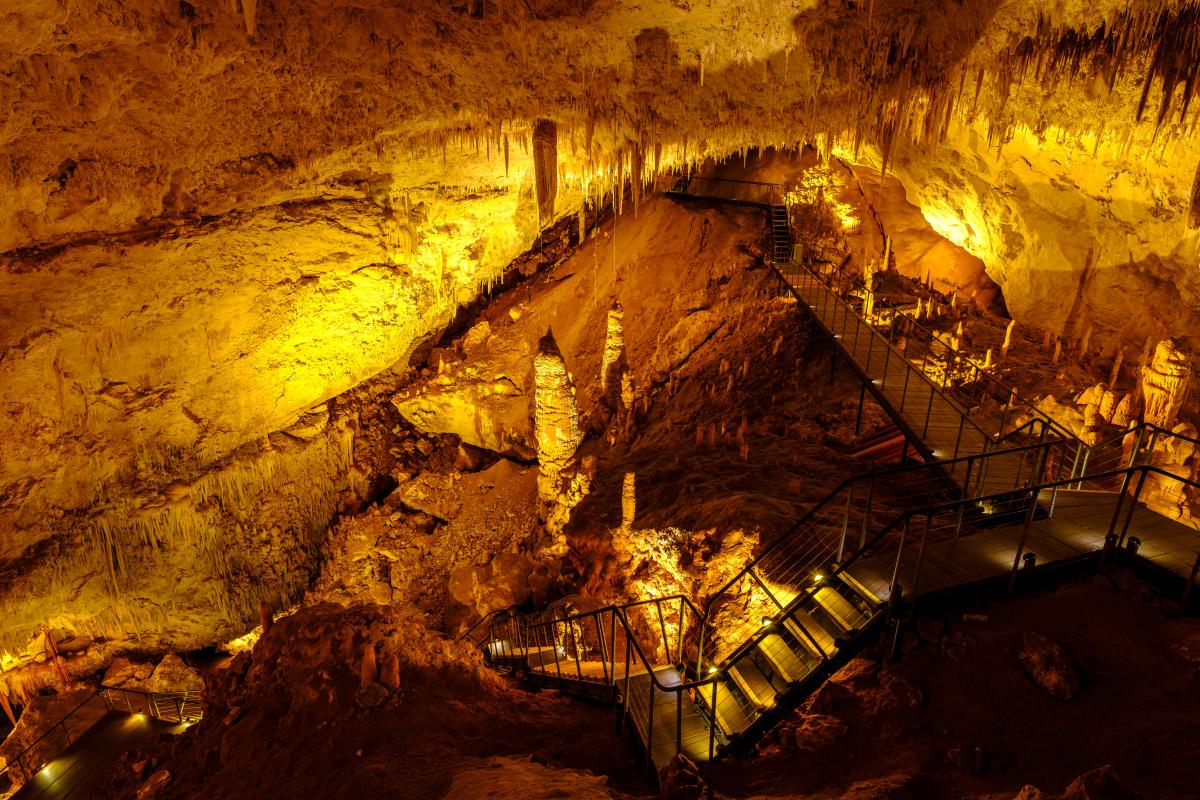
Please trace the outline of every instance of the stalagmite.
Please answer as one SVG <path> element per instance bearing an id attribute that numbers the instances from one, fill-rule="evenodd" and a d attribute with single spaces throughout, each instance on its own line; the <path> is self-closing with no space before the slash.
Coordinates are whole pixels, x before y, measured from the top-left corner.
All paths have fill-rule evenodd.
<path id="1" fill-rule="evenodd" d="M 606 334 L 601 366 L 600 383 L 602 391 L 606 391 L 611 386 L 616 385 L 618 376 L 625 365 L 625 349 L 623 323 L 623 312 L 619 301 L 614 300 L 607 315 Z"/>
<path id="2" fill-rule="evenodd" d="M 554 217 L 554 208 L 558 187 L 557 126 L 554 121 L 546 119 L 538 119 L 534 125 L 533 134 L 533 160 L 535 176 L 535 186 L 540 225 L 544 227 L 552 222 Z"/>
<path id="3" fill-rule="evenodd" d="M 539 342 L 539 350 L 534 359 L 535 400 L 534 417 L 534 432 L 539 464 L 538 495 L 540 501 L 548 506 L 557 498 L 560 475 L 574 455 L 582 438 L 574 388 L 565 363 L 552 334 L 549 330 Z"/>
<path id="4" fill-rule="evenodd" d="M 1152 360 L 1141 372 L 1141 387 L 1144 406 L 1144 421 L 1170 430 L 1190 388 L 1191 366 L 1186 356 L 1173 341 L 1168 339 L 1159 342 L 1155 348 Z"/>
<path id="5" fill-rule="evenodd" d="M 635 400 L 635 395 L 634 380 L 632 371 L 626 370 L 621 374 L 621 393 L 620 397 L 622 407 L 627 411 L 631 411 Z"/>
<path id="6" fill-rule="evenodd" d="M 257 0 L 241 0 L 245 27 L 247 34 L 253 36 L 256 31 L 256 12 Z"/>
<path id="7" fill-rule="evenodd" d="M 376 681 L 379 675 L 376 658 L 374 644 L 370 642 L 362 644 L 361 651 L 361 657 L 359 671 L 360 684 L 365 684 Z"/>
<path id="8" fill-rule="evenodd" d="M 1086 355 L 1093 331 L 1093 326 L 1089 325 L 1086 329 L 1079 345 L 1079 356 L 1082 360 Z"/>
<path id="9" fill-rule="evenodd" d="M 634 472 L 625 472 L 622 489 L 622 510 L 621 529 L 626 530 L 632 529 L 636 513 L 636 481 Z"/>
<path id="10" fill-rule="evenodd" d="M 1106 421 L 1111 423 L 1113 418 L 1117 403 L 1116 393 L 1108 389 L 1104 389 L 1099 400 L 1098 410 L 1100 417 Z"/>
<path id="11" fill-rule="evenodd" d="M 1132 394 L 1126 394 L 1115 407 L 1110 422 L 1114 425 L 1120 427 L 1128 427 L 1134 420 L 1135 414 L 1134 403 L 1134 399 Z"/>
<path id="12" fill-rule="evenodd" d="M 1060 360 L 1062 349 L 1062 340 L 1056 337 L 1054 344 L 1055 344 L 1052 359 L 1052 364 L 1057 364 Z"/>
<path id="13" fill-rule="evenodd" d="M 1001 351 L 1002 358 L 1007 358 L 1012 342 L 1012 337 L 1016 322 L 1014 318 L 1007 325 Z"/>
<path id="14" fill-rule="evenodd" d="M 1196 229 L 1200 228 L 1200 164 L 1198 164 L 1192 187 L 1191 198 L 1188 220 L 1188 225 L 1189 229 Z"/>
<path id="15" fill-rule="evenodd" d="M 1124 348 L 1117 352 L 1107 385 L 1109 389 L 1114 389 L 1119 378 L 1121 368 L 1125 354 Z"/>

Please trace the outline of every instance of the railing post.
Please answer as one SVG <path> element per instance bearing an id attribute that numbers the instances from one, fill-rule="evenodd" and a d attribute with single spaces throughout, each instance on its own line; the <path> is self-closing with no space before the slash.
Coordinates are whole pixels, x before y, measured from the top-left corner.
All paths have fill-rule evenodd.
<path id="1" fill-rule="evenodd" d="M 1134 513 L 1136 510 L 1142 489 L 1148 472 L 1148 468 L 1143 468 L 1139 479 L 1129 511 L 1126 517 L 1118 543 L 1118 547 L 1124 546 L 1129 527 Z"/>
<path id="2" fill-rule="evenodd" d="M 837 560 L 840 564 L 843 558 L 851 513 L 852 501 L 854 493 L 855 484 L 851 483 L 847 494 L 847 498 L 840 540 L 838 550 Z"/>
<path id="3" fill-rule="evenodd" d="M 885 388 L 888 374 L 888 368 L 890 361 L 890 351 L 891 353 L 890 341 L 885 341 L 885 363 L 881 379 L 881 388 Z"/>
<path id="4" fill-rule="evenodd" d="M 919 579 L 923 562 L 923 555 L 927 540 L 932 527 L 933 511 L 927 512 L 927 521 L 922 536 L 918 551 L 917 560 L 913 578 L 912 595 L 914 603 L 918 595 Z"/>
<path id="5" fill-rule="evenodd" d="M 630 645 L 630 632 L 627 626 L 623 626 L 625 629 L 625 637 L 626 641 L 625 654 L 624 689 L 622 693 L 622 709 L 621 714 L 618 719 L 618 731 L 619 731 L 626 715 L 628 714 L 630 697 L 630 658 L 631 654 Z M 614 615 L 619 612 L 614 611 Z"/>
<path id="6" fill-rule="evenodd" d="M 680 605 L 678 626 L 677 631 L 677 643 L 675 663 L 683 670 L 682 650 L 684 634 L 684 609 L 685 601 L 683 597 L 680 597 L 679 604 Z"/>
<path id="7" fill-rule="evenodd" d="M 914 368 L 907 360 L 907 354 L 904 361 L 905 367 L 905 378 L 903 386 L 901 400 L 899 409 L 899 413 L 903 414 L 909 380 Z"/>
<path id="8" fill-rule="evenodd" d="M 958 458 L 960 444 L 967 416 L 963 415 L 960 418 L 960 425 L 957 433 L 956 440 L 952 456 L 951 457 L 952 460 Z"/>
<path id="9" fill-rule="evenodd" d="M 681 752 L 682 740 L 682 698 L 683 692 L 680 690 L 675 692 L 677 700 L 676 723 L 676 756 Z"/>
<path id="10" fill-rule="evenodd" d="M 662 610 L 661 603 L 661 599 L 657 599 L 654 603 L 660 624 L 660 629 L 663 641 L 662 646 L 663 658 L 670 658 L 670 653 L 669 638 L 666 631 L 665 624 L 665 619 Z"/>
<path id="11" fill-rule="evenodd" d="M 960 535 L 967 502 L 968 490 L 970 483 L 973 464 L 974 456 L 968 456 L 967 461 L 965 474 L 960 495 L 960 500 L 954 537 L 956 541 Z"/>
<path id="12" fill-rule="evenodd" d="M 715 755 L 715 748 L 716 730 L 718 722 L 717 707 L 717 687 L 719 682 L 715 676 L 712 681 L 710 730 L 709 739 L 709 759 L 712 760 Z"/>
<path id="13" fill-rule="evenodd" d="M 868 483 L 868 491 L 866 503 L 863 515 L 863 520 L 860 529 L 860 534 L 859 551 L 861 552 L 865 546 L 868 532 L 870 516 L 873 505 L 873 498 L 876 478 L 873 473 Z"/>
<path id="14" fill-rule="evenodd" d="M 605 685 L 609 685 L 609 674 L 608 667 L 609 655 L 607 646 L 605 641 L 602 620 L 602 613 L 598 613 L 594 618 L 597 634 L 597 638 L 600 654 L 600 661 L 603 672 L 603 677 Z"/>
<path id="15" fill-rule="evenodd" d="M 652 667 L 648 666 L 649 671 L 647 687 L 648 691 L 647 736 L 646 750 L 647 752 L 647 761 L 652 777 L 656 776 L 656 771 L 653 759 L 654 717 L 655 696 L 654 683 L 654 675 Z"/>
<path id="16" fill-rule="evenodd" d="M 898 544 L 897 553 L 889 589 L 889 603 L 892 597 L 896 593 L 900 568 L 901 563 L 906 543 L 911 516 L 906 516 L 902 526 L 900 540 Z"/>
<path id="17" fill-rule="evenodd" d="M 1128 469 L 1123 478 L 1121 487 L 1117 494 L 1117 500 L 1107 533 L 1110 536 L 1114 534 L 1128 488 L 1133 471 L 1132 469 Z"/>
<path id="18" fill-rule="evenodd" d="M 929 389 L 929 397 L 922 435 L 922 439 L 926 438 L 928 432 L 928 428 L 932 410 L 933 397 L 937 389 L 930 382 Z"/>
<path id="19" fill-rule="evenodd" d="M 1011 594 L 1015 588 L 1015 584 L 1022 557 L 1027 536 L 1037 509 L 1037 502 L 1041 487 L 1035 487 L 1030 498 L 1030 505 L 1025 518 L 1014 559 L 1014 562 L 1007 591 Z"/>

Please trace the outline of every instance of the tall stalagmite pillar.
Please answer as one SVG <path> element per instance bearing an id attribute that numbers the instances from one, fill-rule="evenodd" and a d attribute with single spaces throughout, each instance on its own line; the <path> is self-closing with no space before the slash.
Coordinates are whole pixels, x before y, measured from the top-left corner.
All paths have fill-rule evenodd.
<path id="1" fill-rule="evenodd" d="M 540 119 L 535 122 L 533 133 L 533 158 L 535 174 L 535 188 L 539 214 L 539 222 L 541 226 L 548 225 L 554 219 L 554 208 L 558 185 L 557 160 L 557 125 L 553 120 Z"/>
<path id="2" fill-rule="evenodd" d="M 1141 377 L 1145 421 L 1169 430 L 1172 426 L 1184 401 L 1191 380 L 1191 368 L 1186 356 L 1168 339 L 1159 342 L 1155 348 L 1150 363 L 1143 367 Z"/>
<path id="3" fill-rule="evenodd" d="M 539 462 L 538 495 L 543 507 L 551 506 L 558 497 L 560 475 L 572 458 L 582 439 L 574 388 L 565 363 L 550 330 L 539 342 L 538 352 L 534 359 L 535 399 L 534 418 L 534 432 Z"/>

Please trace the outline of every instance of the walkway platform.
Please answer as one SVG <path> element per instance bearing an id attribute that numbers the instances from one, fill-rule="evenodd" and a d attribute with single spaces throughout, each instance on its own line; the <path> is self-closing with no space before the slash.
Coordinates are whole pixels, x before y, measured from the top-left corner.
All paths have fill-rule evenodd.
<path id="1" fill-rule="evenodd" d="M 129 714 L 110 711 L 63 753 L 51 761 L 12 796 L 12 800 L 84 800 L 92 796 L 97 782 L 118 760 L 123 753 L 160 734 L 181 732 L 187 726 L 167 723 L 142 714 Z"/>

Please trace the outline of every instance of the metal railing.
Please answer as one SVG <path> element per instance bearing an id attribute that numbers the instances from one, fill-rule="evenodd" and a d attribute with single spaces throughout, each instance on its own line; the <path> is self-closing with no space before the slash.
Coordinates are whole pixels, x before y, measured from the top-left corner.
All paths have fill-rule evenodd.
<path id="1" fill-rule="evenodd" d="M 774 607 L 793 598 L 806 577 L 843 561 L 848 553 L 862 550 L 874 525 L 896 513 L 898 507 L 925 506 L 957 497 L 963 499 L 1008 493 L 1041 482 L 1048 453 L 1061 445 L 1052 441 L 938 462 L 915 463 L 871 472 L 846 479 L 768 545 L 705 602 L 700 650 L 704 661 L 716 660 L 721 654 L 721 641 L 711 646 L 714 652 L 705 652 L 704 644 L 714 639 L 715 613 L 730 598 L 742 597 L 754 587 L 762 587 Z M 981 514 L 964 511 L 960 523 L 970 527 Z"/>
<path id="2" fill-rule="evenodd" d="M 131 714 L 142 713 L 159 720 L 178 724 L 195 722 L 202 718 L 203 712 L 200 689 L 180 692 L 149 692 L 134 688 L 101 686 L 99 693 L 109 711 L 121 711 Z"/>
<path id="3" fill-rule="evenodd" d="M 788 676 L 791 688 L 799 691 L 828 675 L 852 649 L 844 638 L 832 649 L 818 640 L 822 635 L 808 614 L 818 593 L 842 580 L 862 559 L 894 553 L 886 593 L 877 604 L 857 603 L 850 612 L 854 629 L 863 634 L 883 617 L 884 601 L 921 594 L 925 548 L 937 542 L 968 535 L 989 536 L 988 532 L 1022 526 L 1008 575 L 1010 588 L 1025 564 L 1027 534 L 1038 514 L 1052 513 L 1060 490 L 1118 483 L 1121 487 L 1108 518 L 1104 552 L 1127 547 L 1132 520 L 1149 475 L 1178 487 L 1181 494 L 1200 490 L 1200 483 L 1145 465 L 1044 481 L 1015 490 L 991 491 L 911 506 L 876 525 L 868 514 L 869 533 L 858 543 L 848 543 L 840 534 L 815 557 L 793 561 L 794 581 L 781 591 L 776 568 L 764 565 L 767 557 L 808 529 L 795 525 L 720 591 L 741 597 L 750 632 L 727 653 L 711 652 L 711 659 L 703 655 L 703 631 L 714 623 L 715 604 L 709 602 L 701 613 L 687 598 L 677 595 L 573 614 L 560 609 L 524 616 L 510 615 L 489 625 L 489 658 L 522 662 L 523 668 L 537 670 L 569 691 L 589 684 L 616 692 L 621 717 L 630 719 L 648 755 L 656 751 L 654 715 L 673 706 L 676 722 L 672 745 L 677 753 L 685 747 L 684 717 L 697 712 L 706 720 L 708 740 L 703 749 L 709 759 L 768 718 L 773 709 L 758 707 L 726 676 L 783 646 L 779 637 L 786 635 L 804 643 L 810 653 L 801 673 Z M 1040 474 L 1060 442 L 1020 448 L 1035 455 L 1030 474 Z M 1200 571 L 1200 533 L 1182 599 L 1187 603 Z M 994 510 L 987 525 L 970 522 L 982 507 Z M 680 680 L 664 682 L 656 671 L 673 665 Z M 831 559 L 836 548 L 844 548 L 842 560 Z M 675 696 L 664 704 L 655 699 L 660 695 Z"/>
<path id="4" fill-rule="evenodd" d="M 48 763 L 74 744 L 97 720 L 88 720 L 73 736 L 68 723 L 87 707 L 99 699 L 104 705 L 106 711 L 115 711 L 133 714 L 144 714 L 163 721 L 175 723 L 190 723 L 200 719 L 203 714 L 199 690 L 183 692 L 150 692 L 130 688 L 102 686 L 92 693 L 10 760 L 0 772 L 0 778 L 7 778 L 13 784 L 25 784 Z M 55 742 L 55 737 L 61 737 L 60 741 Z"/>
<path id="5" fill-rule="evenodd" d="M 679 177 L 670 193 L 757 206 L 769 206 L 783 203 L 788 189 L 784 184 L 728 178 L 693 176 Z"/>
<path id="6" fill-rule="evenodd" d="M 12 784 L 24 784 L 50 760 L 77 741 L 80 735 L 93 725 L 95 720 L 89 721 L 73 738 L 68 723 L 87 706 L 97 699 L 100 690 L 91 693 L 16 755 L 8 760 L 6 766 L 0 770 L 0 778 L 7 778 Z M 38 750 L 45 750 L 45 745 L 49 745 L 50 756 L 40 758 Z M 65 743 L 54 744 L 54 737 L 61 736 Z"/>

